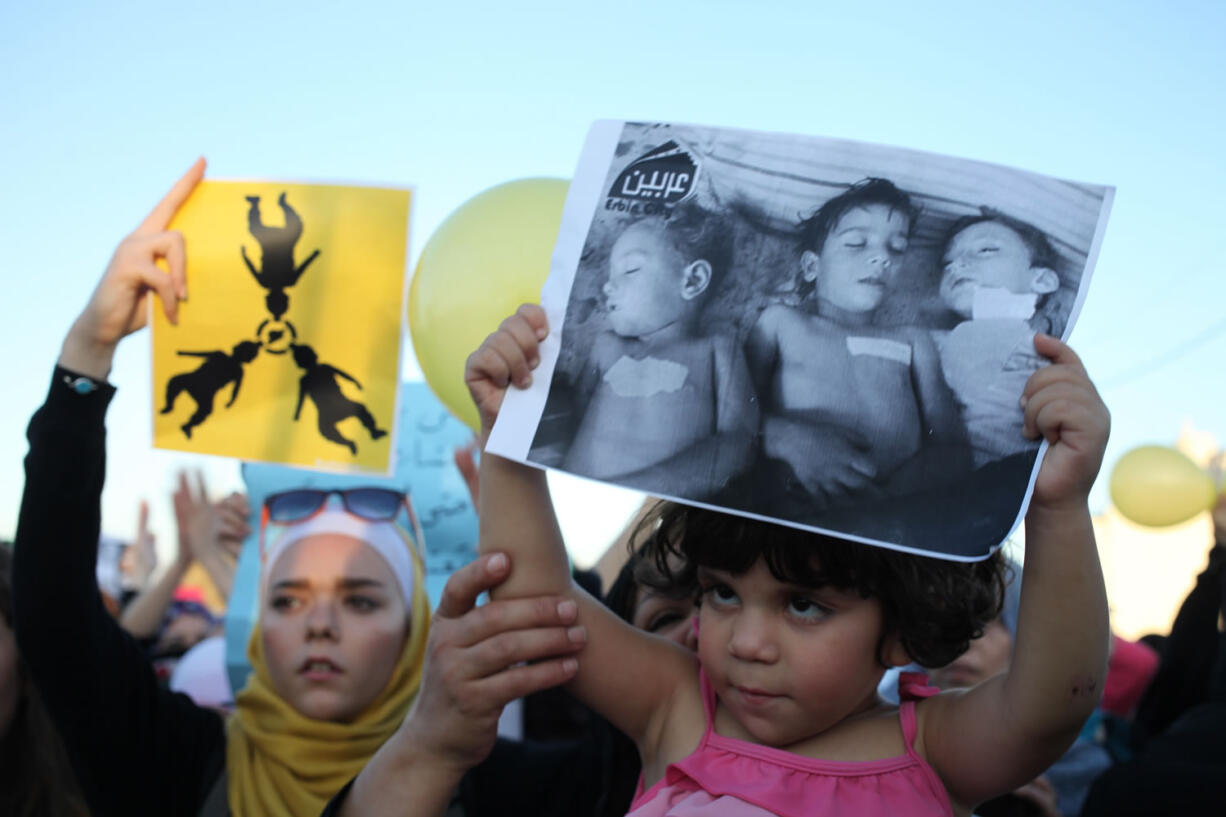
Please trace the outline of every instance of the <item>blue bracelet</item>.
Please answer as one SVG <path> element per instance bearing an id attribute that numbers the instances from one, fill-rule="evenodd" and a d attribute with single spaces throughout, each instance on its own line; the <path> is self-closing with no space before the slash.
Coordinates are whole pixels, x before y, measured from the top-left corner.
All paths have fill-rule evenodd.
<path id="1" fill-rule="evenodd" d="M 71 390 L 80 395 L 87 395 L 99 389 L 100 384 L 93 379 L 83 376 L 78 376 L 74 377 L 64 374 L 63 381 Z"/>

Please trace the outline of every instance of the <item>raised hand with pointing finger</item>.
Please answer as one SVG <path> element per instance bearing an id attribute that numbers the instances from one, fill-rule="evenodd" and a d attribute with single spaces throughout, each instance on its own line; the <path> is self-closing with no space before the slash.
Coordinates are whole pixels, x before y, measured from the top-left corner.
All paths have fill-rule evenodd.
<path id="1" fill-rule="evenodd" d="M 122 240 L 116 249 L 105 272 L 85 308 L 75 321 L 63 344 L 58 364 L 66 369 L 95 379 L 105 379 L 109 373 L 115 350 L 120 340 L 147 325 L 149 294 L 155 292 L 168 321 L 177 323 L 179 302 L 187 298 L 185 245 L 181 233 L 167 229 L 174 216 L 202 178 L 206 161 L 201 157 L 185 173 L 135 230 Z M 165 269 L 158 265 L 159 260 L 165 262 Z"/>

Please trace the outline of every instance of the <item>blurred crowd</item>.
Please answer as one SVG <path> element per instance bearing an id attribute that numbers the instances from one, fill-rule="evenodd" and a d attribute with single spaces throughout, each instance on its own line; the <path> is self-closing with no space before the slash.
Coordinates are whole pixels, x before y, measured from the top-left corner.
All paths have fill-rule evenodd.
<path id="1" fill-rule="evenodd" d="M 1133 643 L 1114 636 L 1101 704 L 1065 756 L 1033 781 L 976 808 L 975 814 L 1056 817 L 1141 814 L 1214 814 L 1226 801 L 1226 636 L 1219 625 L 1226 613 L 1226 501 L 1223 497 L 1212 511 L 1216 540 L 1208 545 L 1206 563 L 1168 632 L 1151 634 Z M 249 533 L 247 498 L 240 493 L 211 499 L 201 478 L 182 473 L 172 498 L 178 528 L 175 560 L 159 570 L 143 503 L 131 541 L 100 537 L 96 561 L 97 601 L 136 649 L 158 688 L 185 695 L 198 706 L 226 714 L 235 709 L 226 670 L 223 634 L 226 610 L 205 599 L 227 597 L 240 548 Z M 480 733 L 489 744 L 471 753 L 450 799 L 453 812 L 472 815 L 522 813 L 623 815 L 628 808 L 640 767 L 635 747 L 609 724 L 559 688 L 537 690 L 518 701 L 519 723 L 491 739 L 488 722 L 478 729 L 440 717 L 439 726 Z M 69 756 L 14 640 L 11 542 L 0 550 L 0 814 L 91 814 Z M 646 542 L 630 552 L 634 523 L 601 562 L 606 573 L 621 564 L 604 593 L 597 572 L 578 572 L 580 581 L 629 623 L 694 649 L 695 588 L 670 586 Z M 950 665 L 930 669 L 931 681 L 942 689 L 968 688 L 1008 669 L 1020 598 L 1020 568 L 1015 567 L 1000 616 Z M 472 590 L 459 590 L 468 596 L 452 615 L 436 614 L 436 628 L 476 620 L 479 613 Z M 471 645 L 442 645 L 428 656 L 442 663 Z M 342 814 L 350 785 L 346 786 L 325 813 Z M 461 693 L 454 678 L 439 679 L 449 698 Z M 459 575 L 448 589 L 453 590 L 474 576 Z M 489 644 L 505 633 L 490 632 Z"/>

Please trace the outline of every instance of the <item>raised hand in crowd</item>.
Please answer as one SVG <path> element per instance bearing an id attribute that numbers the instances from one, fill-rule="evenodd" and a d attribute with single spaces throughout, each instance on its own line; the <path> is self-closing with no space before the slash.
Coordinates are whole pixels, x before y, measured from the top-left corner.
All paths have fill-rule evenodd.
<path id="1" fill-rule="evenodd" d="M 237 557 L 242 542 L 248 533 L 246 497 L 236 493 L 217 503 L 210 503 L 202 474 L 197 473 L 193 481 L 182 471 L 173 498 L 178 530 L 176 559 L 154 584 L 147 587 L 127 605 L 120 618 L 120 625 L 135 637 L 145 639 L 155 636 L 164 621 L 176 590 L 193 564 L 200 563 L 223 598 L 228 598 L 232 586 Z M 142 502 L 142 528 L 147 527 L 147 506 Z"/>
<path id="2" fill-rule="evenodd" d="M 179 558 L 198 562 L 207 573 L 222 597 L 228 599 L 232 587 L 237 561 L 243 542 L 250 532 L 248 524 L 249 506 L 245 495 L 235 492 L 217 502 L 210 502 L 203 475 L 197 472 L 194 479 L 181 471 L 173 500 L 178 530 Z"/>
<path id="3" fill-rule="evenodd" d="M 121 554 L 119 564 L 121 589 L 137 594 L 144 589 L 157 566 L 156 538 L 149 528 L 149 507 L 147 501 L 142 500 L 139 505 L 137 529 L 133 539 Z"/>
<path id="4" fill-rule="evenodd" d="M 95 379 L 105 379 L 110 371 L 116 346 L 126 336 L 144 327 L 148 321 L 149 292 L 157 292 L 161 306 L 171 323 L 177 323 L 179 302 L 187 298 L 185 245 L 181 233 L 168 229 L 171 219 L 204 175 L 205 159 L 198 159 L 133 232 L 119 244 L 104 274 L 83 311 L 74 322 L 62 346 L 59 364 L 66 369 Z"/>
<path id="5" fill-rule="evenodd" d="M 179 549 L 174 560 L 156 581 L 139 588 L 139 592 L 123 609 L 119 618 L 120 626 L 137 639 L 149 639 L 155 637 L 162 625 L 176 590 L 193 561 L 191 554 L 185 551 L 181 540 Z M 141 501 L 141 530 L 147 527 L 148 503 Z M 138 545 L 134 543 L 126 551 L 134 550 Z"/>

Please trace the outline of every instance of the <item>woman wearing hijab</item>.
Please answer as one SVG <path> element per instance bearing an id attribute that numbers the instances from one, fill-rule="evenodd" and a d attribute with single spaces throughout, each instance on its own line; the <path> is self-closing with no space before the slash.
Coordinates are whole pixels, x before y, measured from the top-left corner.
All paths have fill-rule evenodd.
<path id="1" fill-rule="evenodd" d="M 140 647 L 104 610 L 93 575 L 105 468 L 105 411 L 115 390 L 106 380 L 118 342 L 144 325 L 152 291 L 172 324 L 186 292 L 184 239 L 166 227 L 204 173 L 201 159 L 118 247 L 99 285 L 66 337 L 46 401 L 30 422 L 25 486 L 16 539 L 14 578 L 17 641 L 31 676 L 62 739 L 93 815 L 281 815 L 314 817 L 399 726 L 419 690 L 430 620 L 420 560 L 394 519 L 403 496 L 377 489 L 337 492 L 301 491 L 270 500 L 264 510 L 283 530 L 264 550 L 259 619 L 248 644 L 253 671 L 229 718 L 160 688 Z M 528 604 L 515 621 L 562 632 L 555 607 Z M 523 649 L 507 653 L 512 662 L 544 657 Z M 556 655 L 556 640 L 545 646 Z"/>

